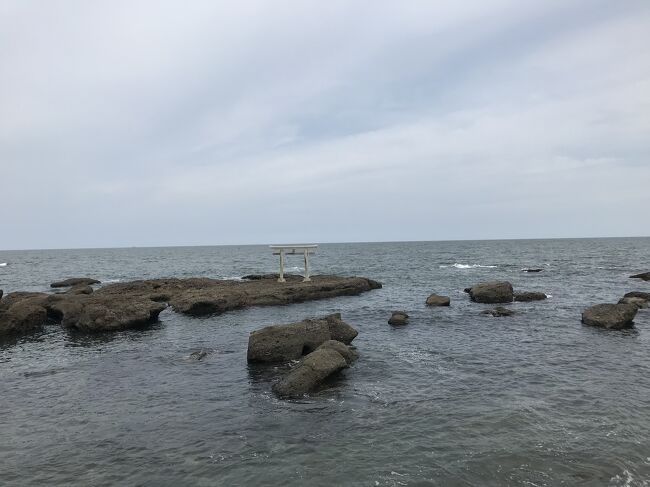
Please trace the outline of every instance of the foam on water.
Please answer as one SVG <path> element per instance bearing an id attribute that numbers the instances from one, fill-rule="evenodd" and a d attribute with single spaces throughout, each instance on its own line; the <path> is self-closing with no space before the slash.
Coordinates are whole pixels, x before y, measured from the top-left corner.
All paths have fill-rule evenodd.
<path id="1" fill-rule="evenodd" d="M 441 265 L 438 267 L 442 268 L 446 268 L 453 267 L 459 269 L 485 268 L 495 268 L 499 267 L 496 265 L 492 265 L 472 264 L 467 264 L 455 263 L 452 265 Z"/>

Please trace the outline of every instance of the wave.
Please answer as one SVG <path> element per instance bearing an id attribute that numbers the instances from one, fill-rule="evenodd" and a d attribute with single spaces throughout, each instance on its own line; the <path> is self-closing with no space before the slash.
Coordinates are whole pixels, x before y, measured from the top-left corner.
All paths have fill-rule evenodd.
<path id="1" fill-rule="evenodd" d="M 7 263 L 0 263 L 0 267 L 4 267 L 7 266 Z"/>
<path id="2" fill-rule="evenodd" d="M 481 268 L 497 268 L 497 265 L 492 265 L 470 264 L 465 264 L 455 263 L 452 265 L 440 265 L 439 268 L 445 268 L 452 267 L 460 269 Z"/>

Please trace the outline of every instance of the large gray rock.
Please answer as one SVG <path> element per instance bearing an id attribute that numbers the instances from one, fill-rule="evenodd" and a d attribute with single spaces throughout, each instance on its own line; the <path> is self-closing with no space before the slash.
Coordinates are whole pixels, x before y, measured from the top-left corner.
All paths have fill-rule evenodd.
<path id="1" fill-rule="evenodd" d="M 444 296 L 438 295 L 434 293 L 429 296 L 426 301 L 426 305 L 429 306 L 450 306 L 450 299 L 448 296 Z"/>
<path id="2" fill-rule="evenodd" d="M 650 272 L 644 272 L 646 273 L 642 273 L 630 276 L 630 278 L 636 278 L 641 279 L 645 281 L 650 281 Z"/>
<path id="3" fill-rule="evenodd" d="M 333 374 L 347 367 L 349 363 L 347 359 L 336 349 L 340 346 L 331 344 L 328 342 L 313 352 L 308 355 L 281 380 L 273 386 L 273 391 L 281 397 L 288 398 L 293 398 L 300 397 L 314 389 L 326 379 Z M 342 346 L 347 348 L 343 343 Z"/>
<path id="4" fill-rule="evenodd" d="M 518 292 L 514 294 L 514 301 L 521 302 L 529 302 L 534 301 L 543 300 L 547 299 L 547 294 L 540 292 Z"/>
<path id="5" fill-rule="evenodd" d="M 471 287 L 469 291 L 470 296 L 473 301 L 481 303 L 505 303 L 512 302 L 514 298 L 513 288 L 511 283 L 507 282 L 493 281 L 491 282 L 481 283 Z"/>
<path id="6" fill-rule="evenodd" d="M 44 307 L 33 304 L 28 301 L 19 301 L 6 309 L 0 310 L 0 335 L 10 335 L 27 333 L 39 329 L 46 321 L 47 317 L 47 313 Z"/>
<path id="7" fill-rule="evenodd" d="M 54 288 L 69 287 L 73 286 L 86 285 L 98 284 L 101 282 L 95 279 L 84 277 L 78 277 L 74 278 L 71 278 L 51 283 L 50 287 Z"/>
<path id="8" fill-rule="evenodd" d="M 356 337 L 358 332 L 340 319 L 340 314 L 336 314 L 317 319 L 309 319 L 296 323 L 281 325 L 273 325 L 252 332 L 249 337 L 247 357 L 249 362 L 285 362 L 298 359 L 304 355 L 315 350 L 326 341 L 338 338 L 341 342 L 349 343 Z"/>
<path id="9" fill-rule="evenodd" d="M 619 299 L 618 304 L 631 304 L 637 306 L 638 309 L 643 309 L 648 308 L 648 301 L 642 298 L 636 297 L 624 297 L 624 298 Z"/>
<path id="10" fill-rule="evenodd" d="M 618 329 L 633 327 L 633 320 L 637 313 L 638 309 L 634 304 L 599 304 L 588 308 L 582 313 L 582 323 L 588 325 L 602 327 L 610 329 Z"/>

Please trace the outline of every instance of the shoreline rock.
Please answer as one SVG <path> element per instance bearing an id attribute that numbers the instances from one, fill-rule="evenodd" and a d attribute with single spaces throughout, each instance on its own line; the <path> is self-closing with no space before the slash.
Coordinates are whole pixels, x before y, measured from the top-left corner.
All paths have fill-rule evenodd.
<path id="1" fill-rule="evenodd" d="M 389 324 L 395 326 L 405 326 L 408 322 L 409 316 L 406 312 L 400 311 L 394 311 L 388 321 Z"/>
<path id="2" fill-rule="evenodd" d="M 512 284 L 506 281 L 492 281 L 490 282 L 480 283 L 470 288 L 469 292 L 471 300 L 480 303 L 494 304 L 499 303 L 508 303 L 513 301 L 514 295 Z"/>
<path id="3" fill-rule="evenodd" d="M 429 296 L 426 301 L 426 305 L 429 306 L 450 306 L 450 299 L 448 296 L 444 296 L 438 295 L 434 293 Z"/>
<path id="4" fill-rule="evenodd" d="M 547 294 L 540 292 L 518 292 L 514 294 L 514 301 L 519 302 L 527 302 L 543 300 L 547 299 Z"/>
<path id="5" fill-rule="evenodd" d="M 585 309 L 582 314 L 582 323 L 588 325 L 612 329 L 619 329 L 630 328 L 633 326 L 633 322 L 638 310 L 637 306 L 630 304 L 598 304 Z"/>
<path id="6" fill-rule="evenodd" d="M 650 281 L 650 272 L 643 272 L 645 273 L 641 273 L 634 275 L 628 277 L 632 278 L 641 279 L 644 281 Z"/>
<path id="7" fill-rule="evenodd" d="M 303 283 L 302 278 L 279 284 L 275 279 L 265 277 L 250 281 L 220 280 L 205 278 L 177 278 L 142 280 L 110 284 L 92 292 L 88 284 L 83 284 L 76 278 L 53 284 L 78 282 L 66 292 L 57 294 L 22 292 L 14 292 L 4 296 L 0 302 L 0 310 L 7 310 L 16 303 L 22 301 L 43 309 L 48 318 L 66 327 L 86 331 L 111 331 L 142 326 L 157 321 L 159 313 L 169 305 L 174 311 L 192 316 L 202 316 L 222 313 L 251 306 L 265 306 L 282 305 L 341 296 L 352 296 L 383 287 L 380 282 L 361 277 L 344 277 L 328 275 L 313 276 L 311 281 Z M 18 319 L 4 311 L 0 316 L 0 336 L 7 330 L 21 330 L 25 332 L 35 329 L 31 323 L 27 326 L 24 319 Z M 342 327 L 339 332 L 347 336 Z"/>
<path id="8" fill-rule="evenodd" d="M 334 340 L 344 344 L 350 344 L 358 333 L 353 327 L 342 321 L 340 312 L 320 318 L 308 319 L 295 323 L 269 326 L 250 332 L 248 343 L 247 358 L 248 363 L 258 362 L 273 363 L 286 362 L 299 359 L 303 356 L 314 351 L 327 341 Z"/>
<path id="9" fill-rule="evenodd" d="M 320 345 L 317 349 L 306 356 L 284 377 L 272 387 L 273 392 L 282 398 L 298 398 L 313 390 L 330 376 L 348 367 L 357 357 L 356 352 L 343 343 L 333 340 L 329 340 Z"/>
<path id="10" fill-rule="evenodd" d="M 93 278 L 81 277 L 77 277 L 75 278 L 71 278 L 60 281 L 55 282 L 50 284 L 50 288 L 55 288 L 70 287 L 74 286 L 99 284 L 102 282 Z"/>

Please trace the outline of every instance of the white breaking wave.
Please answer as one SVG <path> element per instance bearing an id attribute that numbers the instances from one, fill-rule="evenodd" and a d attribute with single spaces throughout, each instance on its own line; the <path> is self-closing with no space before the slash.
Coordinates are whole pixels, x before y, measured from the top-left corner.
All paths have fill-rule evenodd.
<path id="1" fill-rule="evenodd" d="M 7 266 L 7 263 L 0 263 L 0 267 L 4 267 Z"/>
<path id="2" fill-rule="evenodd" d="M 497 265 L 492 265 L 470 264 L 465 264 L 455 263 L 452 265 L 442 265 L 438 266 L 441 268 L 445 268 L 452 267 L 460 269 L 481 268 L 497 268 Z"/>

